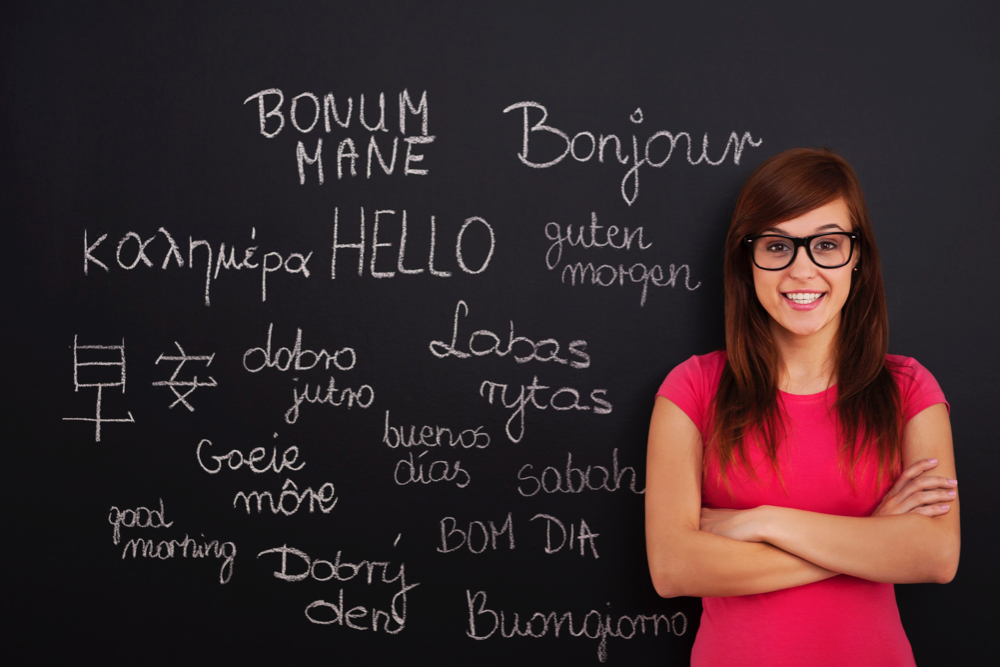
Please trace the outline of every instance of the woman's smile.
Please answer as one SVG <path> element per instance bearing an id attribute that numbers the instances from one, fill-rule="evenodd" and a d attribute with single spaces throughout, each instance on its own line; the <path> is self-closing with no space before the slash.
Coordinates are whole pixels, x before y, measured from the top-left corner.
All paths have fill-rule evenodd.
<path id="1" fill-rule="evenodd" d="M 801 291 L 783 292 L 784 297 L 789 301 L 788 305 L 795 310 L 811 310 L 819 306 L 821 300 L 826 293 L 824 292 Z"/>

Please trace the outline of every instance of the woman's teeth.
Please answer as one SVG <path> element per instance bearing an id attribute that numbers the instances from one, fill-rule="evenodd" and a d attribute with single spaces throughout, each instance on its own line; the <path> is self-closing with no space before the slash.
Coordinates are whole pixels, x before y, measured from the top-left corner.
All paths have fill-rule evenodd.
<path id="1" fill-rule="evenodd" d="M 825 294 L 823 293 L 785 293 L 784 296 L 788 299 L 793 301 L 798 304 L 808 304 L 813 302 Z"/>

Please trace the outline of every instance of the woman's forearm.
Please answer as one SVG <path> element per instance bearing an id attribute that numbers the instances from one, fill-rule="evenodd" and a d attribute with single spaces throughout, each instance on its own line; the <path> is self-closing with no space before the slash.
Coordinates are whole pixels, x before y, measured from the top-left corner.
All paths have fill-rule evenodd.
<path id="1" fill-rule="evenodd" d="M 831 577 L 834 573 L 771 545 L 737 540 L 700 530 L 702 460 L 703 448 L 701 436 L 695 425 L 673 402 L 658 396 L 651 421 L 649 444 L 647 451 L 647 479 L 645 499 L 646 544 L 650 574 L 657 592 L 664 597 L 687 596 L 733 596 L 767 592 L 803 585 Z"/>
<path id="2" fill-rule="evenodd" d="M 719 597 L 764 593 L 814 583 L 838 574 L 769 544 L 739 541 L 691 528 L 677 531 L 661 540 L 660 544 L 647 544 L 651 575 L 657 592 L 664 597 L 686 596 Z"/>
<path id="3" fill-rule="evenodd" d="M 760 514 L 755 520 L 760 539 L 828 569 L 874 581 L 895 583 L 948 582 L 955 576 L 959 560 L 960 544 L 959 498 L 952 494 L 947 513 L 934 517 L 911 512 L 891 516 L 845 517 L 777 507 L 762 507 L 749 511 Z M 903 463 L 906 467 L 925 458 L 938 461 L 931 474 L 956 479 L 950 423 L 945 405 L 938 402 L 910 419 L 903 433 Z"/>
<path id="4" fill-rule="evenodd" d="M 953 579 L 958 566 L 960 543 L 956 516 L 931 517 L 910 513 L 893 516 L 869 517 L 848 517 L 823 514 L 787 508 L 765 506 L 758 509 L 759 539 L 826 569 L 878 582 L 905 583 L 947 583 Z"/>

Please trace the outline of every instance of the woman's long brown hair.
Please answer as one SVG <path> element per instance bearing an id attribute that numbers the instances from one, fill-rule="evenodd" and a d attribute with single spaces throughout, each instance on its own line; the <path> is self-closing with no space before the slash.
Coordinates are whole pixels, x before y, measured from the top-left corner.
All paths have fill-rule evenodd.
<path id="1" fill-rule="evenodd" d="M 860 235 L 854 250 L 859 256 L 848 297 L 842 311 L 835 351 L 837 398 L 833 408 L 837 412 L 842 468 L 853 484 L 859 462 L 875 456 L 879 485 L 898 469 L 901 458 L 901 412 L 899 391 L 892 374 L 899 369 L 887 362 L 888 338 L 888 316 L 878 253 L 860 184 L 849 163 L 827 149 L 792 149 L 768 159 L 751 174 L 738 199 L 726 242 L 724 266 L 726 341 L 727 358 L 715 400 L 713 433 L 709 443 L 709 454 L 718 457 L 724 479 L 728 467 L 739 460 L 754 478 L 758 477 L 747 456 L 748 440 L 757 441 L 781 479 L 776 456 L 784 431 L 778 384 L 781 360 L 770 331 L 769 316 L 755 294 L 751 257 L 743 239 L 775 224 L 792 219 L 841 198 L 849 209 L 853 230 Z"/>

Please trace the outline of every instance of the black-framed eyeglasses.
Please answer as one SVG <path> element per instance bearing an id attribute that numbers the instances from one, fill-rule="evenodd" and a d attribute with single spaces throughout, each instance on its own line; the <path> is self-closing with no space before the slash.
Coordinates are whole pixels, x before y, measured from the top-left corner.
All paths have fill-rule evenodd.
<path id="1" fill-rule="evenodd" d="M 822 268 L 830 269 L 842 267 L 851 260 L 855 243 L 859 237 L 858 233 L 833 232 L 803 238 L 769 234 L 744 237 L 744 244 L 750 249 L 754 264 L 760 269 L 773 271 L 787 268 L 794 260 L 799 247 L 804 247 L 808 256 L 813 263 Z"/>

